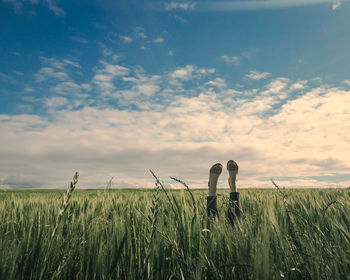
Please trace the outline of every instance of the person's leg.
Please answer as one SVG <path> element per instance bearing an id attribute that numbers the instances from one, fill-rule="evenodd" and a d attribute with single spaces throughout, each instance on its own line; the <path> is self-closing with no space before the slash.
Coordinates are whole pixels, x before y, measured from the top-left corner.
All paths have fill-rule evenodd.
<path id="1" fill-rule="evenodd" d="M 239 203 L 239 192 L 237 192 L 237 188 L 236 179 L 238 171 L 238 166 L 236 162 L 232 160 L 229 160 L 227 164 L 227 169 L 229 173 L 229 176 L 228 183 L 230 187 L 230 196 L 229 205 L 227 213 L 227 218 L 229 222 L 233 225 L 236 218 L 240 218 L 241 214 Z"/>
<path id="2" fill-rule="evenodd" d="M 217 203 L 217 198 L 216 193 L 218 178 L 222 171 L 222 166 L 220 163 L 216 163 L 210 168 L 209 175 L 209 183 L 208 181 L 209 193 L 207 199 L 207 213 L 208 217 L 216 217 L 218 216 Z"/>

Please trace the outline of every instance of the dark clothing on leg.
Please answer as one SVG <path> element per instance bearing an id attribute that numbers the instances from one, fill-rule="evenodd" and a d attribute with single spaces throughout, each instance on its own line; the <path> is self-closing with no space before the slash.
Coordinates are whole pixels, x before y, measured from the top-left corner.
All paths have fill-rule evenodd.
<path id="1" fill-rule="evenodd" d="M 230 195 L 229 206 L 226 215 L 227 220 L 229 221 L 232 226 L 234 226 L 235 222 L 235 220 L 240 218 L 241 216 L 241 212 L 239 202 L 239 192 L 231 192 Z"/>
<path id="2" fill-rule="evenodd" d="M 218 217 L 217 200 L 217 196 L 207 196 L 207 216 L 211 218 Z"/>
<path id="3" fill-rule="evenodd" d="M 226 218 L 231 225 L 234 226 L 235 222 L 235 220 L 240 218 L 241 217 L 241 213 L 239 201 L 239 192 L 230 192 L 230 196 L 228 209 L 226 213 Z M 215 218 L 219 216 L 217 206 L 217 196 L 207 196 L 207 214 L 208 218 Z M 208 221 L 209 223 L 208 224 L 210 225 L 210 221 Z"/>

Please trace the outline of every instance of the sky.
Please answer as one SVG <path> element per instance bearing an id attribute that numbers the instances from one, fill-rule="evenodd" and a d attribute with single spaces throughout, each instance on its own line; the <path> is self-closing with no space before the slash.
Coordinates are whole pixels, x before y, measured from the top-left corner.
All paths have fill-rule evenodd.
<path id="1" fill-rule="evenodd" d="M 223 163 L 224 169 L 219 181 L 219 187 L 228 188 L 226 162 L 232 158 L 239 164 L 238 187 L 253 188 L 273 187 L 270 178 L 282 187 L 304 188 L 309 187 L 350 187 L 350 0 L 305 0 L 191 1 L 91 0 L 82 1 L 54 0 L 0 0 L 0 188 L 65 188 L 76 171 L 80 171 L 79 188 L 105 188 L 110 178 L 114 188 L 131 187 L 154 187 L 154 181 L 149 170 L 153 170 L 166 187 L 179 188 L 178 183 L 171 181 L 170 176 L 183 180 L 192 188 L 206 188 L 210 166 L 218 162 Z"/>

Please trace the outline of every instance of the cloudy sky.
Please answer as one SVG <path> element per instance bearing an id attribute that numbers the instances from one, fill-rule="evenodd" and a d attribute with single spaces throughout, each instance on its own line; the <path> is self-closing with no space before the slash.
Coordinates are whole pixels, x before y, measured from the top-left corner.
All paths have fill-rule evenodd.
<path id="1" fill-rule="evenodd" d="M 0 188 L 65 188 L 77 169 L 80 173 L 79 188 L 104 188 L 111 177 L 114 177 L 112 187 L 153 187 L 150 168 L 167 184 L 172 184 L 169 175 L 184 180 L 192 187 L 206 187 L 209 167 L 216 162 L 226 163 L 230 158 L 236 160 L 240 167 L 238 183 L 241 187 L 271 187 L 270 177 L 283 187 L 349 187 L 350 181 L 350 0 L 271 0 L 178 2 L 130 0 L 109 1 L 105 0 L 72 1 L 66 0 L 0 0 Z M 219 185 L 227 188 L 227 173 L 224 169 Z"/>

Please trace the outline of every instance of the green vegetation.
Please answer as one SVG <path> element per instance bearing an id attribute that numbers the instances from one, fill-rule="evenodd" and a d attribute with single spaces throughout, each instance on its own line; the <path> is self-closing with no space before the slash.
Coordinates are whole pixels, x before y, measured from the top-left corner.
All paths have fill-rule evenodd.
<path id="1" fill-rule="evenodd" d="M 224 215 L 228 205 L 228 191 L 219 190 L 218 203 L 221 217 L 208 226 L 206 216 L 206 190 L 192 191 L 193 198 L 187 190 L 165 192 L 159 184 L 155 190 L 75 190 L 59 219 L 58 213 L 63 203 L 63 191 L 33 190 L 8 190 L 0 192 L 0 279 L 276 279 L 350 279 L 350 190 L 284 190 L 241 190 L 241 207 L 244 212 L 244 220 L 233 229 L 226 221 Z"/>

